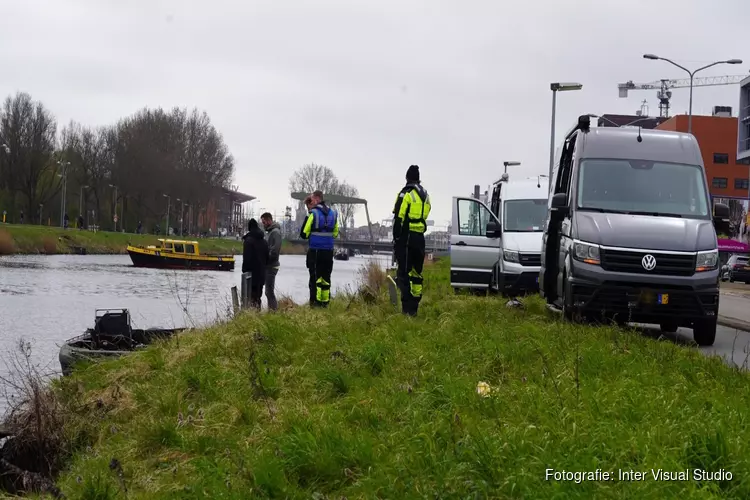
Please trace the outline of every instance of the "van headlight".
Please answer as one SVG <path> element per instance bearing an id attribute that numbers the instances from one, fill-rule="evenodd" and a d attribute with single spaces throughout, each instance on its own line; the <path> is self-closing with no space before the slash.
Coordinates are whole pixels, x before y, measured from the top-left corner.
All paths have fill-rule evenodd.
<path id="1" fill-rule="evenodd" d="M 519 256 L 519 252 L 515 251 L 508 250 L 504 250 L 503 253 L 503 260 L 507 262 L 519 263 L 520 261 Z"/>
<path id="2" fill-rule="evenodd" d="M 589 264 L 600 265 L 600 246 L 582 242 L 574 242 L 574 257 L 575 259 Z"/>
<path id="3" fill-rule="evenodd" d="M 719 259 L 718 250 L 709 250 L 711 251 L 698 252 L 697 255 L 695 271 L 700 272 L 713 270 L 717 268 Z"/>

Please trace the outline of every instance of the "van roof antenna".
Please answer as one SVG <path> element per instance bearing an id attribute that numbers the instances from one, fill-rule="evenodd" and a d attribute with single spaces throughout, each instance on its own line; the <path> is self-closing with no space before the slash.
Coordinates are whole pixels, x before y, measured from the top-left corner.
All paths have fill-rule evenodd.
<path id="1" fill-rule="evenodd" d="M 638 142 L 642 142 L 641 130 L 641 126 L 639 124 L 638 129 L 637 143 Z"/>

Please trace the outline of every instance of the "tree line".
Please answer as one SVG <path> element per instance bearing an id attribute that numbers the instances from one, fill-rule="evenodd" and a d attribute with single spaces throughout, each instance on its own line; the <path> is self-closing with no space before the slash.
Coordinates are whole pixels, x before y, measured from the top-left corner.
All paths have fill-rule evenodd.
<path id="1" fill-rule="evenodd" d="M 192 209 L 184 212 L 184 228 L 207 229 L 198 226 L 199 214 L 215 210 L 212 201 L 218 199 L 223 189 L 229 189 L 234 175 L 234 159 L 223 139 L 205 112 L 176 108 L 170 110 L 145 108 L 110 125 L 92 128 L 72 121 L 59 132 L 55 117 L 41 102 L 33 100 L 29 94 L 21 92 L 6 98 L 0 110 L 0 212 L 7 211 L 9 222 L 20 222 L 21 212 L 26 223 L 58 224 L 62 217 L 62 201 L 65 196 L 66 211 L 72 223 L 80 214 L 85 223 L 113 229 L 115 214 L 121 219 L 117 225 L 133 232 L 140 220 L 145 230 L 164 222 L 169 197 L 171 204 L 170 225 L 177 226 L 183 201 Z"/>

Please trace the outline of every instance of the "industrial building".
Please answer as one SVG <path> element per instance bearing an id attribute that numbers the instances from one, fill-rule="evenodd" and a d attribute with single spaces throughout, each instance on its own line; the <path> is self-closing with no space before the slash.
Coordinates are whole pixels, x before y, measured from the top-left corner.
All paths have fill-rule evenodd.
<path id="1" fill-rule="evenodd" d="M 750 76 L 740 81 L 740 89 L 737 143 L 737 163 L 750 164 Z"/>
<path id="2" fill-rule="evenodd" d="M 749 166 L 737 161 L 737 157 L 734 153 L 738 143 L 738 118 L 731 116 L 732 111 L 731 107 L 721 106 L 715 106 L 711 116 L 693 115 L 692 120 L 692 133 L 696 138 L 701 150 L 705 167 L 711 198 L 747 200 L 750 175 Z M 658 125 L 656 129 L 684 132 L 688 132 L 688 115 L 676 115 Z"/>

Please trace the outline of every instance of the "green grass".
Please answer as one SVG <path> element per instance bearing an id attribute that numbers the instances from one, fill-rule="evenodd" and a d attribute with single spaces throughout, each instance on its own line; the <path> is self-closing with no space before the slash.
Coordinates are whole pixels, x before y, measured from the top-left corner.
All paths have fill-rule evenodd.
<path id="1" fill-rule="evenodd" d="M 127 244 L 142 245 L 157 244 L 157 238 L 165 236 L 131 234 L 106 231 L 100 231 L 96 232 L 73 229 L 64 230 L 58 227 L 26 225 L 0 224 L 0 254 L 77 253 L 76 248 L 84 248 L 88 254 L 125 254 Z M 238 240 L 222 238 L 199 238 L 201 252 L 208 253 L 242 254 L 242 241 Z M 294 245 L 284 242 L 281 253 L 299 253 Z"/>
<path id="2" fill-rule="evenodd" d="M 527 300 L 525 310 L 508 310 L 503 299 L 452 295 L 446 260 L 426 269 L 425 298 L 417 320 L 400 316 L 385 302 L 370 306 L 340 298 L 326 312 L 300 307 L 284 314 L 248 314 L 228 324 L 189 334 L 120 360 L 86 366 L 57 387 L 75 416 L 67 432 L 91 446 L 80 449 L 58 483 L 69 498 L 101 499 L 128 498 L 132 499 L 253 498 L 741 498 L 750 498 L 750 424 L 750 386 L 747 375 L 688 348 L 614 328 L 570 325 L 550 317 L 538 298 Z M 629 482 L 558 482 L 545 480 L 546 468 L 571 471 L 663 470 L 674 471 L 697 468 L 731 471 L 733 480 L 708 483 L 646 480 Z M 480 397 L 475 389 L 481 380 L 495 388 L 490 397 Z M 122 481 L 109 466 L 113 458 L 122 465 Z"/>

